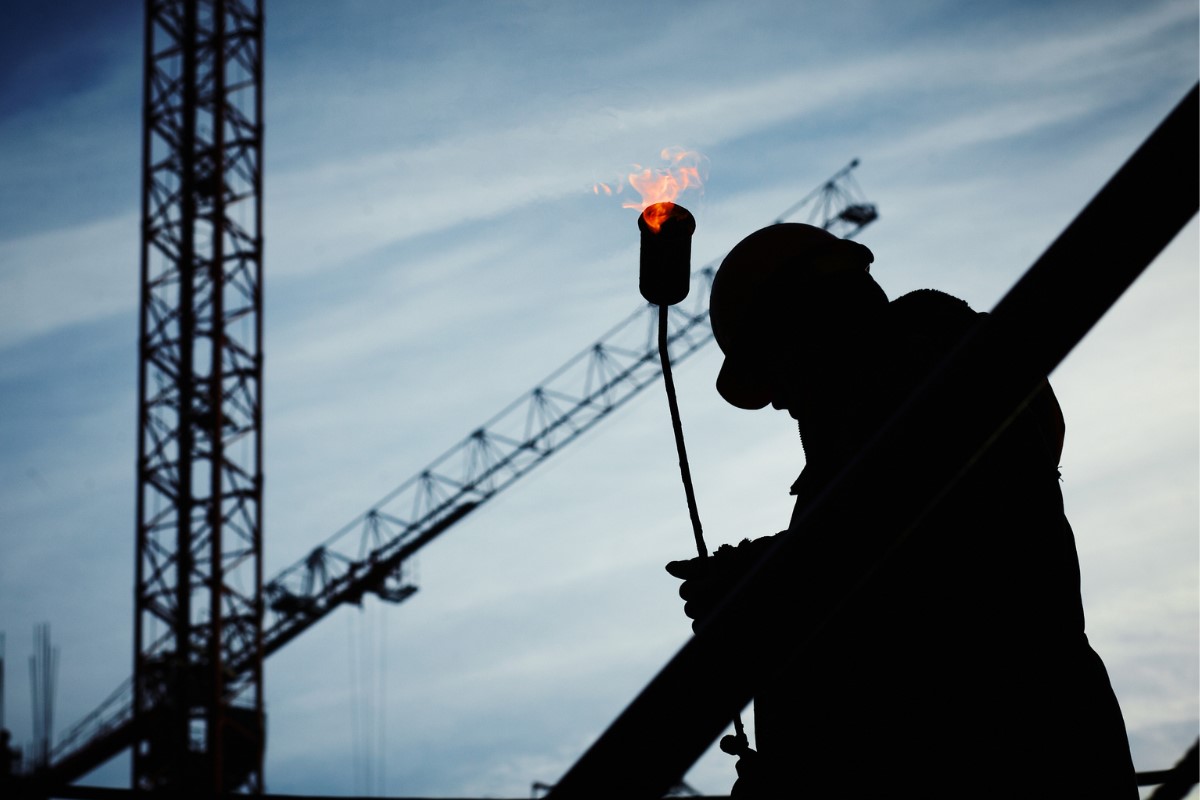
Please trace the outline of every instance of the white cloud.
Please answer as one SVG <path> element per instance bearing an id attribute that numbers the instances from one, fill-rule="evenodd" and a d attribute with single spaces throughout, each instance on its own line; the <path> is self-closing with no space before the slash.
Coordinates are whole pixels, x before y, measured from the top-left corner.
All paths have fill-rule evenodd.
<path id="1" fill-rule="evenodd" d="M 47 333 L 68 325 L 97 320 L 135 309 L 137 301 L 138 227 L 135 217 L 125 216 L 103 220 L 64 230 L 55 230 L 0 242 L 0 348 L 8 347 L 29 337 Z"/>

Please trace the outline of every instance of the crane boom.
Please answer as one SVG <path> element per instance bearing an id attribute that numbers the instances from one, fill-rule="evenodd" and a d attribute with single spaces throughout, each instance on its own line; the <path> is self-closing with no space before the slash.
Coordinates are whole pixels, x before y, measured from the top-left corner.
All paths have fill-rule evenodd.
<path id="1" fill-rule="evenodd" d="M 367 592 L 391 602 L 402 602 L 417 590 L 405 577 L 406 561 L 428 543 L 639 394 L 662 375 L 657 352 L 657 307 L 647 303 L 427 466 L 328 537 L 304 557 L 264 584 L 267 608 L 263 628 L 263 655 L 268 657 L 344 603 L 359 603 Z M 126 681 L 99 707 L 63 735 L 52 752 L 48 778 L 52 786 L 71 782 L 120 752 L 132 738 L 133 682 Z M 779 224 L 811 204 L 810 222 L 849 239 L 877 218 L 876 207 L 866 202 L 850 174 L 858 164 L 857 158 L 774 221 Z M 719 259 L 695 272 L 688 302 L 670 307 L 668 343 L 674 363 L 682 361 L 712 340 L 707 297 Z M 250 665 L 253 652 L 229 654 L 226 664 L 233 673 Z"/>

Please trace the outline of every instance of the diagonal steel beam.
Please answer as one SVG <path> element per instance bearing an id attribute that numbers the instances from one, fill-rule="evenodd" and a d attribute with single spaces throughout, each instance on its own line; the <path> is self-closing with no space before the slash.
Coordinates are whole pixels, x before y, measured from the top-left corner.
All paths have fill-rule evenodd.
<path id="1" fill-rule="evenodd" d="M 580 797 L 661 798 L 754 696 L 749 663 L 737 656 L 750 644 L 744 615 L 765 614 L 772 588 L 787 585 L 798 597 L 788 622 L 797 635 L 787 643 L 773 643 L 759 663 L 785 664 L 793 658 L 906 539 L 917 520 L 948 490 L 1032 397 L 1049 374 L 1198 211 L 1197 175 L 1200 171 L 1197 86 L 1179 104 L 988 315 L 984 317 L 845 470 L 793 522 L 804 536 L 782 536 L 718 609 L 557 784 L 549 796 L 555 800 Z M 836 529 L 855 528 L 869 505 L 876 525 L 884 508 L 888 522 L 851 542 L 836 537 Z M 824 537 L 835 557 L 820 564 L 804 563 L 805 539 Z M 919 475 L 903 468 L 905 453 L 919 445 L 937 467 Z M 945 412 L 965 404 L 979 412 L 966 421 Z M 695 686 L 704 686 L 707 695 L 697 703 Z"/>

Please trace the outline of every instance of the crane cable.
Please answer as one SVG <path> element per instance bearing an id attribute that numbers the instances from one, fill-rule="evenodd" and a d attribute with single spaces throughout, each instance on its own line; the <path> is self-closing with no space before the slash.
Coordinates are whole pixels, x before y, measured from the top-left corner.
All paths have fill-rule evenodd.
<path id="1" fill-rule="evenodd" d="M 386 618 L 380 606 L 370 609 L 365 598 L 357 613 L 348 615 L 350 683 L 351 747 L 351 768 L 355 795 L 381 797 L 386 790 L 387 688 L 387 631 Z"/>

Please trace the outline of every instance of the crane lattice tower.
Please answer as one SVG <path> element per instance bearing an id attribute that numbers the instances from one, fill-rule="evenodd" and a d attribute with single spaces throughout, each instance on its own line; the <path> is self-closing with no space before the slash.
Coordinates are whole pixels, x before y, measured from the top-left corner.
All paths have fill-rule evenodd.
<path id="1" fill-rule="evenodd" d="M 263 739 L 262 616 L 262 149 L 262 15 L 259 0 L 146 0 L 145 41 L 136 557 L 135 644 L 132 781 L 135 789 L 210 797 L 241 787 L 261 790 Z"/>

